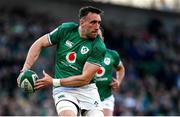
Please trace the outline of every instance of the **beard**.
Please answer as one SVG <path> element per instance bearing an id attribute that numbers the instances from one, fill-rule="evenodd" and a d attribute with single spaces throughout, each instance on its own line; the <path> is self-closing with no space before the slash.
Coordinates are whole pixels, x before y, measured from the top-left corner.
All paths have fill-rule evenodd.
<path id="1" fill-rule="evenodd" d="M 88 39 L 90 40 L 94 40 L 97 36 L 99 34 L 94 35 L 96 34 L 92 35 L 91 33 L 91 35 L 87 35 Z"/>

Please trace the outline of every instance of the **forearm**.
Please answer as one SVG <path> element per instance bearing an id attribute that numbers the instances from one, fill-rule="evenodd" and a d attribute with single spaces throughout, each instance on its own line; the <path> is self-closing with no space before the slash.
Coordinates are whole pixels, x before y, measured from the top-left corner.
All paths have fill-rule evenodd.
<path id="1" fill-rule="evenodd" d="M 23 71 L 25 69 L 30 69 L 37 59 L 38 58 L 41 51 L 41 48 L 40 47 L 36 47 L 36 43 L 34 43 L 31 47 L 27 55 L 26 60 L 23 67 Z"/>
<path id="2" fill-rule="evenodd" d="M 61 79 L 61 80 L 60 82 L 61 86 L 83 86 L 89 84 L 92 79 L 99 68 L 100 67 L 94 64 L 88 63 L 86 62 L 84 67 L 83 69 L 83 73 L 81 75 L 71 76 L 67 78 Z"/>
<path id="3" fill-rule="evenodd" d="M 124 67 L 121 67 L 120 69 L 116 71 L 116 76 L 118 80 L 120 83 L 120 85 L 123 79 L 125 74 L 125 70 Z"/>
<path id="4" fill-rule="evenodd" d="M 83 86 L 89 84 L 89 83 L 91 80 L 91 78 L 85 78 L 85 76 L 81 75 L 75 75 L 77 76 L 73 76 L 66 78 L 61 79 L 60 82 L 61 86 Z"/>
<path id="5" fill-rule="evenodd" d="M 99 68 L 99 66 L 97 66 L 97 65 L 86 62 L 83 69 L 83 73 L 81 75 L 71 76 L 67 78 L 61 79 L 60 83 L 62 87 L 63 86 L 81 86 L 89 84 L 92 79 Z"/>
<path id="6" fill-rule="evenodd" d="M 51 45 L 49 44 L 47 35 L 45 35 L 41 37 L 33 43 L 28 52 L 24 65 L 22 70 L 26 69 L 30 69 L 35 62 L 38 58 L 42 48 L 45 47 L 47 47 Z"/>
<path id="7" fill-rule="evenodd" d="M 97 65 L 86 62 L 83 69 L 83 73 L 80 75 L 72 76 L 65 78 L 61 79 L 57 79 L 53 78 L 49 75 L 43 71 L 44 77 L 40 79 L 37 80 L 35 86 L 34 90 L 38 90 L 45 87 L 53 85 L 53 86 L 57 87 L 61 86 L 68 87 L 76 87 L 83 86 L 89 84 L 95 74 L 99 68 L 99 66 L 97 66 Z"/>

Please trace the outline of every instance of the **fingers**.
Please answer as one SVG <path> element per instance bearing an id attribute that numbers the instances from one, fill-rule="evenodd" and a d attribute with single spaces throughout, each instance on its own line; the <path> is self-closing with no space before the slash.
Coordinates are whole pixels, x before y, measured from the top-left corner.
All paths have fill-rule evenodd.
<path id="1" fill-rule="evenodd" d="M 46 76 L 44 77 L 49 76 L 45 71 L 46 70 L 43 70 L 43 75 Z"/>
<path id="2" fill-rule="evenodd" d="M 37 80 L 34 86 L 34 90 L 38 90 L 43 88 L 46 87 L 46 84 L 44 80 L 42 79 L 38 79 L 40 80 Z"/>
<path id="3" fill-rule="evenodd" d="M 37 80 L 34 86 L 34 90 L 40 90 L 41 89 L 52 85 L 52 77 L 48 75 L 45 71 L 44 69 L 43 72 L 44 77 L 40 79 Z"/>
<path id="4" fill-rule="evenodd" d="M 41 88 L 45 87 L 45 81 L 42 77 L 42 79 L 38 79 L 34 85 L 34 89 L 36 90 L 43 89 Z"/>
<path id="5" fill-rule="evenodd" d="M 45 82 L 44 78 L 40 79 L 39 78 L 36 82 L 36 83 L 41 82 Z"/>
<path id="6" fill-rule="evenodd" d="M 111 83 L 110 86 L 117 85 L 118 81 L 117 79 L 113 78 Z"/>
<path id="7" fill-rule="evenodd" d="M 114 82 L 119 81 L 115 78 L 113 78 L 112 81 Z"/>
<path id="8" fill-rule="evenodd" d="M 111 86 L 118 84 L 116 82 L 112 82 L 110 85 Z"/>
<path id="9" fill-rule="evenodd" d="M 46 78 L 46 76 L 49 77 L 51 76 L 44 71 L 46 70 L 43 70 L 43 74 Z"/>
<path id="10" fill-rule="evenodd" d="M 34 90 L 39 90 L 45 87 L 44 85 L 36 85 L 34 88 Z"/>
<path id="11" fill-rule="evenodd" d="M 45 76 L 49 76 L 45 71 L 44 69 L 43 71 L 43 75 Z"/>
<path id="12" fill-rule="evenodd" d="M 23 73 L 24 72 L 21 72 L 18 77 L 17 80 L 17 84 L 19 88 L 20 86 L 20 78 L 22 77 Z"/>
<path id="13" fill-rule="evenodd" d="M 46 73 L 44 69 L 43 71 L 43 75 L 46 75 Z"/>
<path id="14" fill-rule="evenodd" d="M 17 81 L 18 87 L 20 87 L 20 80 L 18 76 Z"/>
<path id="15" fill-rule="evenodd" d="M 45 81 L 42 79 L 38 80 L 37 80 L 35 84 L 35 85 L 39 85 L 44 84 Z"/>

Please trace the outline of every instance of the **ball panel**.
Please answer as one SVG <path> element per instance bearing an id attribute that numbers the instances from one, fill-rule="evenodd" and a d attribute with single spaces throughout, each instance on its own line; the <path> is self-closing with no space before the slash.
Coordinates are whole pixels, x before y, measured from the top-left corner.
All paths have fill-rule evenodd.
<path id="1" fill-rule="evenodd" d="M 23 72 L 19 75 L 18 79 L 19 85 L 23 90 L 24 88 L 24 91 L 29 92 L 34 92 L 34 85 L 37 79 L 38 79 L 38 75 L 33 71 L 31 70 L 27 70 Z"/>
<path id="2" fill-rule="evenodd" d="M 20 87 L 24 89 L 24 91 L 32 93 L 30 92 L 34 92 L 33 85 L 27 80 L 29 79 L 24 79 L 22 82 Z"/>

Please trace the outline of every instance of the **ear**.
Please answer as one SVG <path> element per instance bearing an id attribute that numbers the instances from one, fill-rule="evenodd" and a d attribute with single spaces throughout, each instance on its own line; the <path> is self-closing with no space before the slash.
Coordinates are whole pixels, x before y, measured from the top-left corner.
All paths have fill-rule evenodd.
<path id="1" fill-rule="evenodd" d="M 80 20 L 80 25 L 83 25 L 84 21 L 84 19 L 82 17 Z"/>

